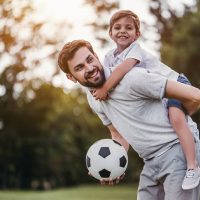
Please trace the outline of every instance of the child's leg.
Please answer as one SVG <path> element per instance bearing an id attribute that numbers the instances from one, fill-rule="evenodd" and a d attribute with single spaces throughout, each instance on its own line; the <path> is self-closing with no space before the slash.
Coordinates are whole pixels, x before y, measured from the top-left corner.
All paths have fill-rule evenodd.
<path id="1" fill-rule="evenodd" d="M 179 138 L 180 142 L 181 145 L 186 158 L 187 164 L 187 168 L 190 169 L 194 169 L 198 167 L 197 161 L 196 160 L 195 145 L 193 136 L 187 124 L 186 119 L 185 113 L 180 109 L 176 107 L 169 107 L 169 118 L 172 125 Z"/>
<path id="2" fill-rule="evenodd" d="M 185 110 L 181 102 L 175 99 L 169 99 L 168 101 L 169 117 L 171 124 L 178 136 L 180 141 L 181 146 L 187 162 L 187 170 L 182 184 L 182 188 L 186 190 L 188 189 L 192 189 L 198 186 L 200 181 L 200 169 L 198 166 L 198 164 L 195 149 L 195 144 L 192 132 L 190 130 L 188 125 L 186 121 Z M 189 81 L 185 76 L 181 74 L 176 81 L 186 84 L 191 85 Z"/>

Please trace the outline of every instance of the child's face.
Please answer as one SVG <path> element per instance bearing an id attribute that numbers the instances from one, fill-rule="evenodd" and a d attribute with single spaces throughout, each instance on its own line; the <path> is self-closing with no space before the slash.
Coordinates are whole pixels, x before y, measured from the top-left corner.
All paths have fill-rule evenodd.
<path id="1" fill-rule="evenodd" d="M 111 38 L 117 45 L 118 50 L 122 51 L 126 48 L 133 42 L 138 38 L 139 34 L 136 30 L 135 25 L 132 18 L 130 17 L 124 17 L 122 18 L 121 18 L 114 23 L 110 33 L 110 36 Z"/>

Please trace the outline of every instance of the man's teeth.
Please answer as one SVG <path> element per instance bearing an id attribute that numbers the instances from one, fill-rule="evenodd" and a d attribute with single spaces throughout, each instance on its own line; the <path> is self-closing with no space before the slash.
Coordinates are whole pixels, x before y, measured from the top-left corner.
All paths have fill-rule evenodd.
<path id="1" fill-rule="evenodd" d="M 92 78 L 96 76 L 98 72 L 97 71 L 88 78 Z"/>

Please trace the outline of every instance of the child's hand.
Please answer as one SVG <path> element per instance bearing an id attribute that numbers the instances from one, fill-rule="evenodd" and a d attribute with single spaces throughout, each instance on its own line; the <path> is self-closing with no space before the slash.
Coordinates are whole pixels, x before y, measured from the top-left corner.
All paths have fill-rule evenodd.
<path id="1" fill-rule="evenodd" d="M 92 94 L 95 98 L 97 100 L 107 100 L 108 98 L 108 91 L 103 87 L 101 88 L 95 89 Z"/>

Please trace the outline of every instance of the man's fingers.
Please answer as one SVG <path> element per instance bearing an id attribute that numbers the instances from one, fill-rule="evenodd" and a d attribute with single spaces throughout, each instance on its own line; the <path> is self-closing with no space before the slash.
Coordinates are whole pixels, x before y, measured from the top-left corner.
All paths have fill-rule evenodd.
<path id="1" fill-rule="evenodd" d="M 101 185 L 105 185 L 105 181 L 102 179 L 100 179 L 100 183 Z"/>
<path id="2" fill-rule="evenodd" d="M 120 182 L 121 178 L 119 177 L 117 177 L 116 180 L 116 184 L 118 184 Z"/>
<path id="3" fill-rule="evenodd" d="M 120 176 L 120 180 L 122 180 L 124 178 L 125 174 L 125 173 Z"/>
<path id="4" fill-rule="evenodd" d="M 112 179 L 109 180 L 109 185 L 113 185 L 114 184 Z"/>

